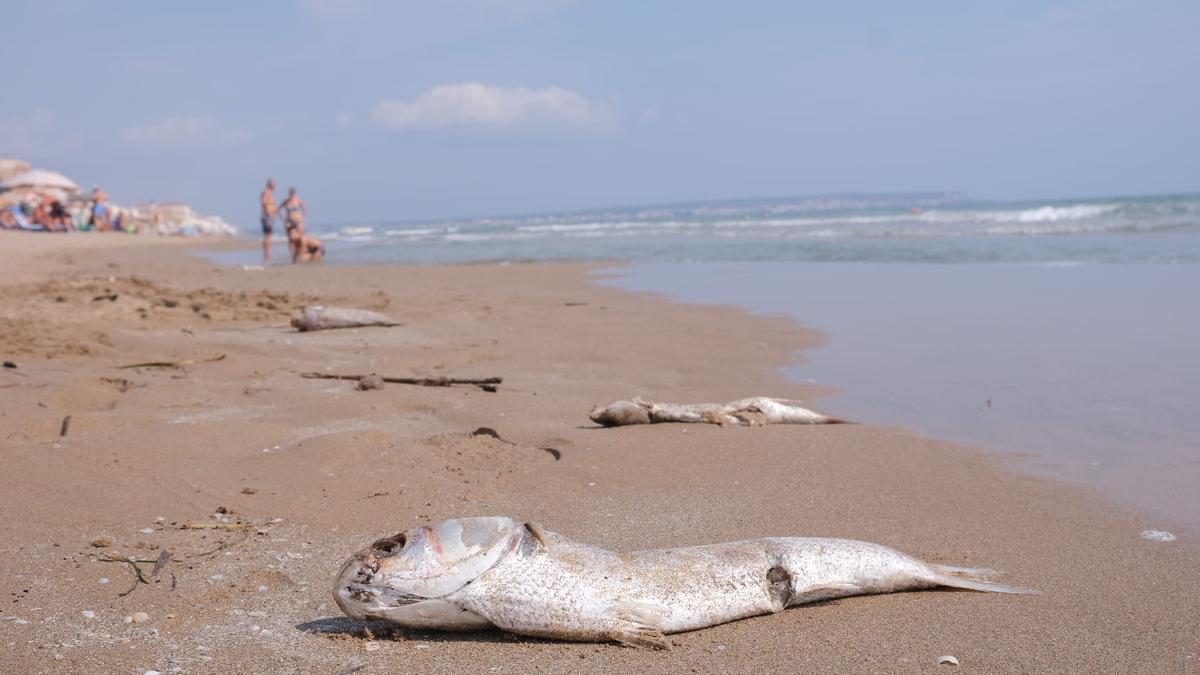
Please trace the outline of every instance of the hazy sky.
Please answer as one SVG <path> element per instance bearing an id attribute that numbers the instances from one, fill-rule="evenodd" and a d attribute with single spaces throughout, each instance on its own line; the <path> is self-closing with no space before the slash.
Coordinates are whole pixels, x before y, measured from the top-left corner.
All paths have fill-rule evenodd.
<path id="1" fill-rule="evenodd" d="M 983 199 L 1200 191 L 1200 2 L 1189 0 L 754 2 L 579 0 L 308 0 L 297 2 L 2 2 L 0 152 L 65 172 L 85 187 L 102 183 L 116 201 L 183 200 L 245 226 L 255 225 L 257 193 L 267 175 L 299 188 L 316 223 L 528 212 L 700 199 L 842 192 L 957 190 Z"/>

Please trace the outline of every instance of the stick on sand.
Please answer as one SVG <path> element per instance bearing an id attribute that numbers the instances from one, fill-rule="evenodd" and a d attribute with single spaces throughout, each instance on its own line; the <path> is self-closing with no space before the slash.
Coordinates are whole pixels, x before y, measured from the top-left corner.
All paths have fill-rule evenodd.
<path id="1" fill-rule="evenodd" d="M 380 376 L 384 382 L 432 387 L 445 387 L 455 385 L 467 385 L 478 386 L 491 392 L 504 381 L 502 377 L 470 378 L 427 377 L 416 378 L 412 377 L 396 377 Z M 310 372 L 301 374 L 303 378 L 349 380 L 358 381 L 364 379 L 367 375 Z"/>
<path id="2" fill-rule="evenodd" d="M 215 357 L 200 359 L 193 359 L 177 361 L 162 361 L 144 362 L 126 365 L 118 366 L 117 369 L 150 368 L 180 368 L 201 363 L 217 362 L 225 359 L 226 355 L 222 354 Z"/>

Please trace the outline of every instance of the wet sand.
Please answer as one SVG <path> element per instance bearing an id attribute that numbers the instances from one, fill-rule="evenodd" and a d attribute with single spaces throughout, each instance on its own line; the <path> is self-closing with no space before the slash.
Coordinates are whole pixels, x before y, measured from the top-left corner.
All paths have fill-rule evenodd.
<path id="1" fill-rule="evenodd" d="M 787 373 L 801 381 L 831 383 L 839 391 L 822 402 L 834 414 L 914 429 L 929 436 L 1009 453 L 1023 470 L 1098 488 L 1122 502 L 1169 522 L 1200 529 L 1200 417 L 1194 412 L 1200 399 L 1200 358 L 1196 358 L 1193 336 L 1200 333 L 1200 315 L 1183 311 L 1200 285 L 1200 265 L 1058 265 L 1009 264 L 737 263 L 634 263 L 604 282 L 628 290 L 650 290 L 692 303 L 735 305 L 752 312 L 789 317 L 827 332 L 829 342 Z"/>
<path id="2" fill-rule="evenodd" d="M 872 425 L 745 428 L 681 425 L 596 429 L 585 416 L 592 404 L 638 395 L 676 401 L 727 400 L 756 394 L 809 399 L 819 411 L 822 393 L 779 374 L 823 337 L 783 319 L 748 315 L 736 309 L 686 306 L 590 284 L 588 265 L 223 269 L 186 254 L 193 243 L 97 236 L 43 236 L 0 233 L 0 355 L 19 367 L 0 369 L 1 458 L 0 660 L 10 672 L 340 672 L 496 672 L 933 671 L 939 655 L 954 654 L 968 671 L 1200 672 L 1200 548 L 1189 530 L 1170 543 L 1145 541 L 1138 533 L 1157 524 L 1086 489 L 1014 472 L 989 453 Z M 686 545 L 769 535 L 843 536 L 885 543 L 935 562 L 1001 568 L 1009 582 L 1045 591 L 1027 597 L 941 591 L 850 598 L 675 636 L 671 652 L 517 638 L 496 632 L 453 635 L 387 629 L 342 619 L 328 591 L 341 560 L 374 539 L 423 522 L 493 513 L 535 521 L 571 537 L 621 550 Z M 300 335 L 286 325 L 290 312 L 314 300 L 384 311 L 406 325 Z M 380 391 L 355 392 L 353 383 L 300 378 L 302 371 L 325 370 L 402 375 L 503 376 L 500 391 L 389 385 Z M 166 550 L 172 559 L 153 577 L 153 562 L 139 564 L 146 584 L 119 557 L 156 561 Z M 194 361 L 180 368 L 116 368 L 141 361 Z M 510 443 L 469 433 L 490 426 Z M 123 622 L 141 611 L 148 621 Z"/>

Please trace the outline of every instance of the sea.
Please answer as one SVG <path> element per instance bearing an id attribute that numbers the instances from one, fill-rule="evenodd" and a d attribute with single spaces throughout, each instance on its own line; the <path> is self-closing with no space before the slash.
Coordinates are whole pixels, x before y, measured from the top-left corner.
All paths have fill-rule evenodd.
<path id="1" fill-rule="evenodd" d="M 832 387 L 837 393 L 813 403 L 820 410 L 859 421 L 908 427 L 926 435 L 1001 451 L 1017 468 L 1104 490 L 1146 514 L 1146 528 L 1200 528 L 1200 200 L 1200 194 L 988 202 L 951 193 L 835 195 L 715 201 L 487 218 L 343 223 L 309 228 L 329 243 L 329 262 L 418 264 L 547 261 L 602 261 L 596 282 L 698 304 L 736 305 L 750 312 L 788 317 L 827 335 L 826 345 L 804 353 L 804 363 L 785 368 L 789 377 Z M 254 264 L 253 251 L 213 255 L 228 264 Z"/>

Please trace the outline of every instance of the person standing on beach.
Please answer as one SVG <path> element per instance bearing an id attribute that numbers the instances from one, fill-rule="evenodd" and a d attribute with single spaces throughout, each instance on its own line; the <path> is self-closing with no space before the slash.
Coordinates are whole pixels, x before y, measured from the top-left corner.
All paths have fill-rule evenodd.
<path id="1" fill-rule="evenodd" d="M 290 187 L 287 197 L 280 206 L 283 216 L 293 263 L 298 262 L 303 253 L 304 222 L 307 211 L 304 202 L 297 196 L 295 187 Z"/>
<path id="2" fill-rule="evenodd" d="M 111 215 L 109 208 L 107 195 L 99 186 L 93 187 L 90 224 L 95 231 L 109 231 Z"/>
<path id="3" fill-rule="evenodd" d="M 261 210 L 261 224 L 263 237 L 262 246 L 264 264 L 270 261 L 270 240 L 273 230 L 273 222 L 276 216 L 277 210 L 274 194 L 275 185 L 273 179 L 268 179 L 265 188 L 260 196 Z"/>

